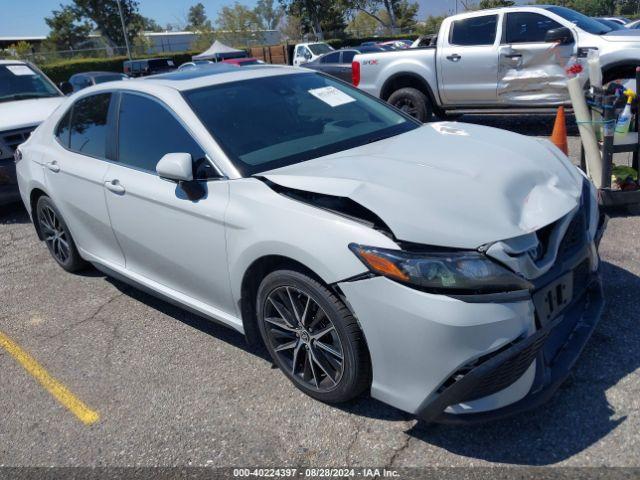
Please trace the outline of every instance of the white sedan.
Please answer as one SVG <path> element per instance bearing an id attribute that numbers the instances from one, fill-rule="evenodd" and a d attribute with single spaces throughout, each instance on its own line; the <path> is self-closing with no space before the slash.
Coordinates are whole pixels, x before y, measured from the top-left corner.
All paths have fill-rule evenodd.
<path id="1" fill-rule="evenodd" d="M 603 302 L 598 270 L 597 244 L 603 228 L 592 185 L 551 143 L 491 128 L 454 123 L 421 124 L 367 94 L 322 74 L 288 67 L 252 66 L 241 68 L 222 66 L 171 73 L 142 80 L 91 87 L 72 96 L 15 153 L 20 191 L 39 236 L 61 267 L 73 273 L 90 263 L 107 273 L 245 334 L 252 341 L 263 342 L 275 363 L 300 390 L 324 402 L 343 402 L 369 391 L 373 397 L 432 422 L 469 422 L 497 418 L 539 405 L 556 390 L 575 362 L 601 314 Z"/>

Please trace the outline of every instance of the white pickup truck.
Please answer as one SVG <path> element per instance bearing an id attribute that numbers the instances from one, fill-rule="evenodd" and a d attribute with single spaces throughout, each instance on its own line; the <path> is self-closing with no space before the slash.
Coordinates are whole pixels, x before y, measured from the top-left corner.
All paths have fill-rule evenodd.
<path id="1" fill-rule="evenodd" d="M 447 111 L 487 108 L 493 109 L 547 107 L 568 103 L 565 68 L 570 61 L 585 67 L 580 76 L 586 82 L 588 77 L 586 65 L 587 53 L 594 48 L 598 50 L 605 81 L 634 78 L 636 66 L 640 66 L 640 31 L 628 30 L 614 30 L 573 10 L 558 6 L 523 6 L 476 11 L 445 18 L 439 33 L 429 47 L 388 52 L 380 52 L 357 55 L 352 65 L 353 83 L 363 90 L 385 100 L 422 121 L 428 121 L 434 117 L 444 117 Z"/>

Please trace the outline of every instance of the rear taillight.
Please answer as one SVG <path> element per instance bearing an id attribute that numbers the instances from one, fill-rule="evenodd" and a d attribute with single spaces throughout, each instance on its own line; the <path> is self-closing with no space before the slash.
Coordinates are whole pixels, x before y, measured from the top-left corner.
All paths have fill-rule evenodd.
<path id="1" fill-rule="evenodd" d="M 360 63 L 357 61 L 353 61 L 352 64 L 352 81 L 353 85 L 357 87 L 359 85 L 360 81 Z"/>

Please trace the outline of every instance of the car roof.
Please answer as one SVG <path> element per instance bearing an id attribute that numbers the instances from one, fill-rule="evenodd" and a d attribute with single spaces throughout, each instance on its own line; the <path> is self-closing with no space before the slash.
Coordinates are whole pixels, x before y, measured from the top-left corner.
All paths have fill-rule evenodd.
<path id="1" fill-rule="evenodd" d="M 0 60 L 0 65 L 11 64 L 27 64 L 27 62 L 20 60 Z"/>
<path id="2" fill-rule="evenodd" d="M 120 89 L 124 90 L 132 88 L 141 91 L 153 92 L 160 88 L 183 91 L 232 82 L 258 78 L 264 78 L 282 75 L 301 74 L 314 74 L 311 70 L 293 67 L 265 64 L 250 65 L 240 68 L 231 64 L 217 63 L 197 68 L 144 77 L 124 82 L 117 82 L 90 87 L 85 91 L 115 90 Z"/>

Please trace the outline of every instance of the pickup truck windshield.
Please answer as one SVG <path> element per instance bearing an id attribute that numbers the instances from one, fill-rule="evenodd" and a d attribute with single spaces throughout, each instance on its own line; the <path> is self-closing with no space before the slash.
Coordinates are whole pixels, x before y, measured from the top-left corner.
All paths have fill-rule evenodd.
<path id="1" fill-rule="evenodd" d="M 184 96 L 204 124 L 242 174 L 246 176 L 349 149 L 403 133 L 418 128 L 419 124 L 409 119 L 381 102 L 347 85 L 316 73 L 300 73 L 252 79 L 205 87 L 185 92 Z"/>
<path id="2" fill-rule="evenodd" d="M 558 15 L 574 24 L 581 29 L 589 33 L 597 35 L 602 35 L 610 32 L 612 29 L 600 22 L 573 10 L 565 7 L 555 6 L 544 7 L 549 11 Z"/>
<path id="3" fill-rule="evenodd" d="M 330 47 L 326 44 L 322 43 L 320 44 L 309 44 L 308 47 L 314 55 L 321 55 L 329 52 L 332 51 Z"/>
<path id="4" fill-rule="evenodd" d="M 0 66 L 0 102 L 5 102 L 37 98 L 56 97 L 61 95 L 52 83 L 45 77 L 25 64 L 4 64 Z"/>

